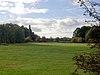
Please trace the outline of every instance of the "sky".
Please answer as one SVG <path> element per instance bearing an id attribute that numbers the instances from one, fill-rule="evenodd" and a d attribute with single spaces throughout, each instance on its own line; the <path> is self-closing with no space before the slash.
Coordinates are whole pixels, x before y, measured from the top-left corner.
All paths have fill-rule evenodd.
<path id="1" fill-rule="evenodd" d="M 72 37 L 73 35 L 73 31 L 78 27 L 80 27 L 84 25 L 88 25 L 84 22 L 87 17 L 85 16 L 83 16 L 83 12 L 84 12 L 75 1 L 76 0 L 0 0 L 0 24 L 11 23 L 17 24 L 21 26 L 24 25 L 22 26 L 29 27 L 27 26 L 31 25 L 32 31 L 36 34 L 37 34 L 42 37 L 42 36 L 49 37 Z"/>

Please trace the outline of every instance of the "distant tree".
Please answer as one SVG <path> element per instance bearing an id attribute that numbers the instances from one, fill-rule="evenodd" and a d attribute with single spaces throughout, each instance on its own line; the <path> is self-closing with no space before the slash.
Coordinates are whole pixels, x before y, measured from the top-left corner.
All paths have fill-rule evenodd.
<path id="1" fill-rule="evenodd" d="M 33 43 L 35 41 L 36 35 L 35 36 L 34 32 L 32 32 L 31 36 Z"/>
<path id="2" fill-rule="evenodd" d="M 25 27 L 23 27 L 25 35 L 25 38 L 29 36 L 30 36 L 29 29 Z"/>
<path id="3" fill-rule="evenodd" d="M 54 40 L 55 42 L 59 42 L 60 40 L 59 36 L 58 38 L 57 36 Z"/>
<path id="4" fill-rule="evenodd" d="M 42 42 L 46 42 L 46 38 L 47 37 L 43 36 L 40 41 Z"/>
<path id="5" fill-rule="evenodd" d="M 35 40 L 36 42 L 40 42 L 41 38 L 39 37 L 41 36 L 35 35 Z"/>
<path id="6" fill-rule="evenodd" d="M 21 28 L 17 28 L 16 33 L 16 43 L 23 43 L 25 38 L 24 29 L 20 27 Z"/>
<path id="7" fill-rule="evenodd" d="M 51 36 L 50 38 L 50 42 L 53 42 L 54 40 Z"/>
<path id="8" fill-rule="evenodd" d="M 72 42 L 79 42 L 80 43 L 81 42 L 85 42 L 85 38 L 86 34 L 91 27 L 89 26 L 83 26 L 80 28 L 76 28 L 74 32 L 73 31 L 73 35 Z"/>
<path id="9" fill-rule="evenodd" d="M 29 25 L 29 38 L 30 36 L 31 40 L 33 35 L 31 34 L 33 34 L 31 29 L 31 25 Z"/>
<path id="10" fill-rule="evenodd" d="M 3 43 L 23 43 L 25 40 L 25 38 L 30 37 L 31 34 L 31 38 L 35 37 L 34 36 L 34 34 L 30 29 L 23 27 L 25 26 L 20 26 L 16 24 L 8 23 L 6 24 L 1 24 L 0 27 L 0 41 L 1 45 Z M 32 39 L 31 39 L 31 40 L 32 40 Z"/>

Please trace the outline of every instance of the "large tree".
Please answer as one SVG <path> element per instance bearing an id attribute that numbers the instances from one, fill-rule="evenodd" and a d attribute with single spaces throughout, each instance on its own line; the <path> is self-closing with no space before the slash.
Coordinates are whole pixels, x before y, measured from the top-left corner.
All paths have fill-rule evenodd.
<path id="1" fill-rule="evenodd" d="M 25 26 L 20 26 L 16 24 L 8 23 L 10 24 L 6 23 L 8 24 L 1 24 L 0 27 L 0 41 L 1 45 L 3 43 L 21 43 L 25 41 L 25 38 L 30 37 L 30 33 L 31 31 L 31 37 L 33 38 L 34 37 L 34 33 L 32 33 L 33 32 L 29 29 L 24 27 Z"/>
<path id="2" fill-rule="evenodd" d="M 79 56 L 75 56 L 73 59 L 75 60 L 75 64 L 77 65 L 77 69 L 75 70 L 76 71 L 71 74 L 74 75 L 79 75 L 79 73 L 78 73 L 80 69 L 84 71 L 84 73 L 86 73 L 86 75 L 87 75 L 87 72 L 89 74 L 96 75 L 100 75 L 100 14 L 98 10 L 95 8 L 100 7 L 100 3 L 91 1 L 87 0 L 89 1 L 83 0 L 79 0 L 78 3 L 80 3 L 80 6 L 85 9 L 84 15 L 90 15 L 88 16 L 93 17 L 93 20 L 89 21 L 87 21 L 85 22 L 91 23 L 92 27 L 93 26 L 87 33 L 85 37 L 88 39 L 86 40 L 88 40 L 92 39 L 96 41 L 94 42 L 96 43 L 92 44 L 91 48 L 96 48 L 96 50 L 94 51 L 89 52 L 91 53 L 80 54 Z"/>
<path id="3" fill-rule="evenodd" d="M 82 43 L 86 42 L 85 39 L 85 37 L 88 31 L 91 27 L 89 26 L 83 26 L 80 28 L 76 28 L 74 32 L 73 31 L 73 35 L 72 42 L 84 42 Z"/>

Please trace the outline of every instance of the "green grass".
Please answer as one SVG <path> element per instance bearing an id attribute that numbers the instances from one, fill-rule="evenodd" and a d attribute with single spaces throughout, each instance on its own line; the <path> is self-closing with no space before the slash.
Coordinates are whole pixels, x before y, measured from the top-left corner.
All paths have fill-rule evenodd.
<path id="1" fill-rule="evenodd" d="M 81 53 L 89 51 L 89 48 L 85 45 L 87 44 L 82 44 L 66 43 L 28 43 L 26 44 L 17 44 L 5 46 L 0 46 L 0 75 L 70 75 L 71 72 L 74 71 L 75 67 L 74 65 L 74 61 L 72 59 L 75 55 L 79 55 Z"/>

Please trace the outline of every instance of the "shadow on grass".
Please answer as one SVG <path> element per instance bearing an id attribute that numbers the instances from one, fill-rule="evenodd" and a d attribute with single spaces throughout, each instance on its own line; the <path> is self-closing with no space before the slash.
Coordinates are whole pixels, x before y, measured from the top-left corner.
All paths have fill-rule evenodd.
<path id="1" fill-rule="evenodd" d="M 9 45 L 20 46 L 50 46 L 48 47 L 52 46 L 54 46 L 47 43 L 42 43 L 38 42 L 40 43 L 23 43 L 11 44 Z"/>

